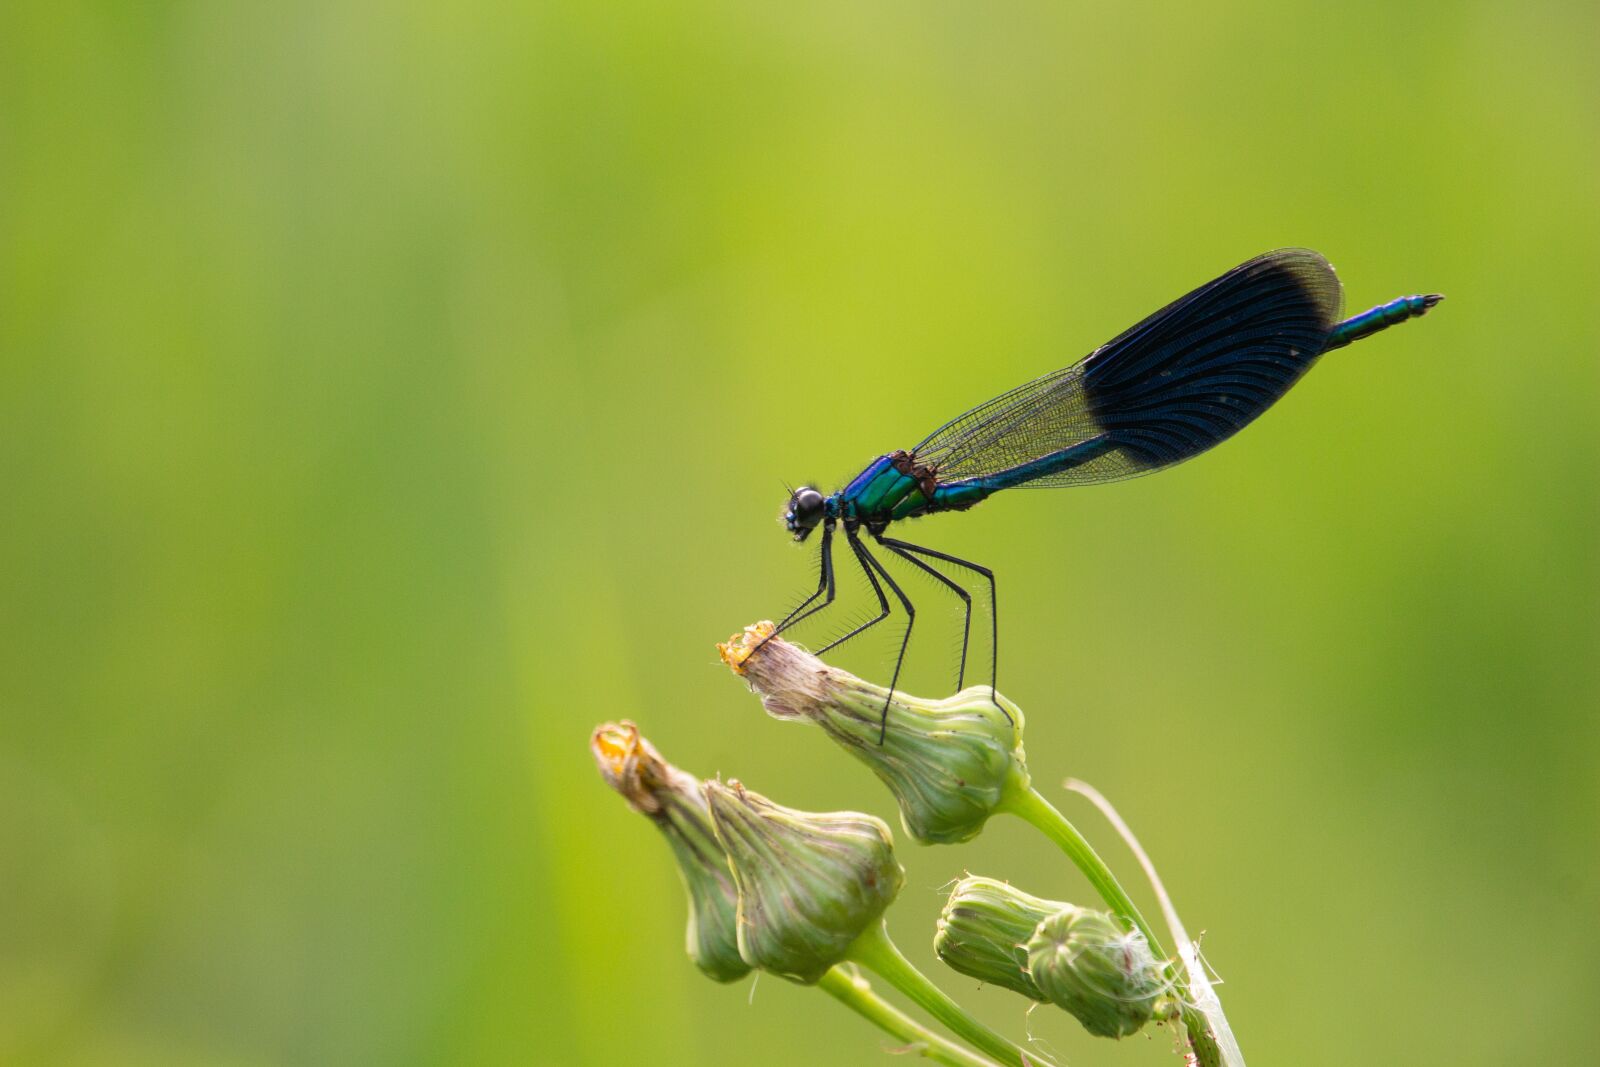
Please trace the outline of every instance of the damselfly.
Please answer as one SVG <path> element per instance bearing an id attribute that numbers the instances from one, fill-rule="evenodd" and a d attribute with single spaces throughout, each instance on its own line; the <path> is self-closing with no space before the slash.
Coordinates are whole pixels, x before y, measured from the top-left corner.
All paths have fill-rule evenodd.
<path id="1" fill-rule="evenodd" d="M 827 495 L 811 485 L 792 491 L 783 518 L 797 542 L 820 528 L 820 572 L 816 590 L 775 627 L 779 633 L 835 602 L 834 530 L 840 527 L 878 602 L 878 613 L 818 651 L 826 652 L 891 616 L 890 591 L 907 618 L 890 684 L 891 701 L 916 619 L 913 603 L 859 535 L 863 529 L 880 548 L 932 576 L 965 604 L 958 689 L 964 684 L 973 602 L 967 589 L 932 564 L 941 563 L 978 575 L 988 585 L 991 626 L 990 690 L 993 696 L 998 662 L 995 573 L 980 564 L 889 536 L 889 528 L 904 520 L 942 512 L 966 510 L 1005 488 L 1085 485 L 1130 478 L 1175 465 L 1224 441 L 1271 406 L 1324 354 L 1426 312 L 1443 298 L 1439 294 L 1400 297 L 1341 322 L 1342 292 L 1334 270 L 1320 254 L 1306 249 L 1284 249 L 1257 256 L 1168 305 L 1071 366 L 1023 384 L 946 423 L 913 448 L 880 455 L 840 490 Z"/>

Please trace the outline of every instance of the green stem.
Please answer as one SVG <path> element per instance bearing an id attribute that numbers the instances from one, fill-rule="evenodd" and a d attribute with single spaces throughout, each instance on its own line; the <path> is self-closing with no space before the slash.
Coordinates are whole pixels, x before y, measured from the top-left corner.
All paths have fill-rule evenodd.
<path id="1" fill-rule="evenodd" d="M 1193 1000 L 1186 977 L 1178 961 L 1168 956 L 1156 934 L 1108 867 L 1078 830 L 1033 787 L 1008 789 L 1000 807 L 1026 820 L 1055 842 L 1091 883 L 1109 907 L 1140 930 L 1157 958 L 1166 960 L 1166 973 L 1177 991 L 1188 1039 L 1199 1067 L 1223 1067 L 1221 1050 L 1203 1015 L 1191 1006 Z"/>
<path id="2" fill-rule="evenodd" d="M 994 1062 L 971 1053 L 922 1026 L 874 994 L 866 980 L 852 971 L 836 966 L 825 973 L 817 986 L 867 1020 L 906 1045 L 908 1051 L 951 1067 L 998 1067 Z"/>
<path id="3" fill-rule="evenodd" d="M 907 960 L 890 939 L 884 924 L 880 923 L 869 928 L 853 943 L 846 957 L 873 971 L 968 1043 L 1009 1067 L 1054 1067 L 1044 1057 L 1026 1051 L 982 1025 L 930 981 Z"/>

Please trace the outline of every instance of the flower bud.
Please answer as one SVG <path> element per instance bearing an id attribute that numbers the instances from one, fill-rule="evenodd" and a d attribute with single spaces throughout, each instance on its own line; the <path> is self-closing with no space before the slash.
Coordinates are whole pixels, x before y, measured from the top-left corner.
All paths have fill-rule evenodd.
<path id="1" fill-rule="evenodd" d="M 591 749 L 604 779 L 637 811 L 649 817 L 664 834 L 676 858 L 690 902 L 686 941 L 687 953 L 701 971 L 718 982 L 730 982 L 742 977 L 751 970 L 739 954 L 736 933 L 737 890 L 727 859 L 715 836 L 700 780 L 665 762 L 631 722 L 598 726 L 591 738 Z"/>
<path id="2" fill-rule="evenodd" d="M 727 855 L 738 890 L 738 948 L 746 963 L 807 985 L 817 982 L 831 966 L 841 962 L 856 939 L 881 917 L 904 883 L 904 872 L 894 858 L 890 830 L 879 818 L 852 812 L 813 814 L 779 806 L 733 781 L 726 785 L 710 780 L 704 786 L 717 836 Z"/>
<path id="3" fill-rule="evenodd" d="M 1028 972 L 1027 943 L 1043 920 L 1071 905 L 1040 899 L 991 878 L 969 875 L 956 884 L 938 920 L 934 946 L 935 954 L 955 971 L 986 983 L 1002 986 L 1037 1001 L 1047 1000 Z"/>
<path id="4" fill-rule="evenodd" d="M 997 707 L 987 686 L 971 687 L 941 701 L 924 700 L 896 691 L 884 723 L 883 714 L 889 691 L 830 666 L 789 642 L 771 636 L 773 624 L 761 621 L 718 647 L 725 663 L 759 694 L 766 710 L 776 718 L 813 721 L 882 779 L 897 799 L 906 832 L 921 843 L 956 843 L 974 838 L 1011 790 L 1025 790 L 1029 783 L 1022 743 L 1023 719 L 1020 710 L 1002 696 Z"/>
<path id="5" fill-rule="evenodd" d="M 1110 914 L 1069 906 L 1042 921 L 1027 944 L 1029 972 L 1044 998 L 1069 1011 L 1094 1035 L 1118 1038 L 1132 1034 L 1152 1018 L 1167 1019 L 1176 1014 L 1176 1004 L 1166 995 L 1170 988 L 1162 963 L 1154 957 L 1143 934 Z"/>

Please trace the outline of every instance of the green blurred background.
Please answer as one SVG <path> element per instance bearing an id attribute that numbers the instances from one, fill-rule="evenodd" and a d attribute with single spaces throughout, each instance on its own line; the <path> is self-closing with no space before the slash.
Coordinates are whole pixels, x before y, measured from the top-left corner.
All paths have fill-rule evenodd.
<path id="1" fill-rule="evenodd" d="M 0 1063 L 77 1065 L 885 1063 L 880 1037 L 818 994 L 776 980 L 713 986 L 682 955 L 683 899 L 666 849 L 598 780 L 585 746 L 595 722 L 634 718 L 670 759 L 803 808 L 894 812 L 875 780 L 811 730 L 773 721 L 717 662 L 713 642 L 794 602 L 813 566 L 774 523 L 786 480 L 836 481 L 993 393 L 1075 359 L 1143 315 L 1250 255 L 1285 243 L 1318 247 L 1340 268 L 1351 312 L 1404 292 L 1447 292 L 1434 315 L 1332 358 L 1239 440 L 1163 476 L 1098 489 L 1016 494 L 916 527 L 917 540 L 994 564 L 1003 580 L 1003 686 L 1027 711 L 1034 774 L 1134 880 L 1124 851 L 1060 778 L 1091 779 L 1137 827 L 1216 968 L 1244 1050 L 1256 1064 L 1507 1064 L 1589 1058 L 1600 969 L 1599 460 L 1600 18 L 1594 3 L 1212 3 L 1189 5 L 752 4 L 5 3 L 0 13 Z M 1069 900 L 1089 897 L 1076 873 L 1020 823 L 1004 820 L 961 849 L 900 844 L 910 880 L 890 926 L 912 957 L 997 1027 L 1036 1033 L 1072 1064 L 1172 1064 L 1170 1038 L 1091 1042 L 1064 1016 L 940 972 L 928 946 L 944 883 L 968 868 Z M 932 696 L 949 687 L 953 607 L 922 584 L 929 622 L 906 684 Z M 841 651 L 840 665 L 884 676 L 892 634 Z"/>

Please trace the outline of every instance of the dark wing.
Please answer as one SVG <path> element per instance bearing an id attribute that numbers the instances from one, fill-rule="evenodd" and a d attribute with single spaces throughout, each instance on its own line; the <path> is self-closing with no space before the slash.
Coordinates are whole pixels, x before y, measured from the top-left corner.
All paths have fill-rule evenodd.
<path id="1" fill-rule="evenodd" d="M 1297 381 L 1321 353 L 1341 311 L 1341 289 L 1333 269 L 1320 254 L 1306 249 L 1281 249 L 1252 259 L 1165 307 L 1074 364 L 1013 389 L 944 425 L 915 448 L 913 459 L 932 468 L 941 482 L 991 478 L 1032 462 L 1041 473 L 1009 484 L 1058 486 L 1110 481 L 1134 476 L 1179 463 L 1223 441 L 1261 414 Z M 1054 470 L 1036 462 L 1098 438 L 1106 447 L 1080 451 L 1088 460 Z"/>

